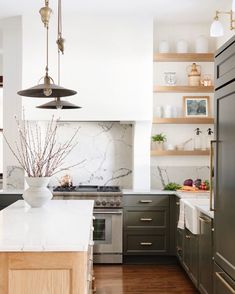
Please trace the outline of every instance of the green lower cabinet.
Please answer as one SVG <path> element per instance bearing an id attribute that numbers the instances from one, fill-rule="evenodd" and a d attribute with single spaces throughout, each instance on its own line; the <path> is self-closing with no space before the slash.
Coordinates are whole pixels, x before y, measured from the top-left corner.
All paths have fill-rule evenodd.
<path id="1" fill-rule="evenodd" d="M 198 285 L 198 268 L 199 264 L 198 259 L 198 236 L 191 233 L 189 230 L 185 229 L 184 231 L 183 244 L 183 258 L 182 262 L 185 269 L 192 281 L 197 288 Z"/>
<path id="2" fill-rule="evenodd" d="M 199 289 L 200 293 L 205 294 L 209 294 L 213 293 L 213 259 L 212 261 L 213 253 L 213 245 L 212 241 L 213 233 L 213 223 L 212 219 L 203 214 L 201 214 L 199 220 L 200 224 L 199 245 Z"/>

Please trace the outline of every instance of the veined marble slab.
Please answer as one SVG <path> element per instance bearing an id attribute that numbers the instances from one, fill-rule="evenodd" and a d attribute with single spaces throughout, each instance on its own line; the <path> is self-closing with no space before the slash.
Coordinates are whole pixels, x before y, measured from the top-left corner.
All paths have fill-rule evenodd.
<path id="1" fill-rule="evenodd" d="M 33 251 L 37 252 L 54 251 L 87 251 L 90 238 L 90 234 L 93 218 L 93 209 L 94 201 L 90 200 L 57 200 L 49 201 L 43 208 L 31 208 L 22 200 L 20 200 L 0 212 L 0 252 L 24 252 Z"/>

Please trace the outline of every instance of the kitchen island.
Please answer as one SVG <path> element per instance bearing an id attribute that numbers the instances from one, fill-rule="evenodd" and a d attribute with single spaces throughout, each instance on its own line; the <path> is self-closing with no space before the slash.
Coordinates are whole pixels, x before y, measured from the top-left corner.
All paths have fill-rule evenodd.
<path id="1" fill-rule="evenodd" d="M 42 208 L 31 208 L 22 200 L 20 200 L 0 212 L 0 293 L 9 294 L 82 294 L 91 293 L 92 275 L 92 235 L 93 213 L 93 201 L 87 200 L 57 200 L 51 201 Z"/>

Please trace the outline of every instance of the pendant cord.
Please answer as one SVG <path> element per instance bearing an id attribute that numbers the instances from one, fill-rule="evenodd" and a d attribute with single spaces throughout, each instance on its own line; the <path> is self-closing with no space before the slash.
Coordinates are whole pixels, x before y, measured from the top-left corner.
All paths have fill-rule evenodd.
<path id="1" fill-rule="evenodd" d="M 49 50 L 49 29 L 47 25 L 46 30 L 46 75 L 48 75 L 49 67 L 49 52 L 48 54 Z"/>

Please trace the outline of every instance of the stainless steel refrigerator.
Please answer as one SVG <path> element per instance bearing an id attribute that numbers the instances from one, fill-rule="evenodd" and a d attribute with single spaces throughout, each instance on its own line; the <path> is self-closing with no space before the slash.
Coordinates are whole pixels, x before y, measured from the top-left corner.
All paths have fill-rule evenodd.
<path id="1" fill-rule="evenodd" d="M 228 294 L 235 293 L 235 35 L 215 53 L 215 106 L 216 122 L 215 126 L 216 130 L 216 140 L 212 142 L 211 147 L 214 158 L 214 182 L 213 186 L 214 194 L 214 202 L 212 205 L 215 211 L 214 226 L 214 280 L 214 293 L 219 294 Z"/>

